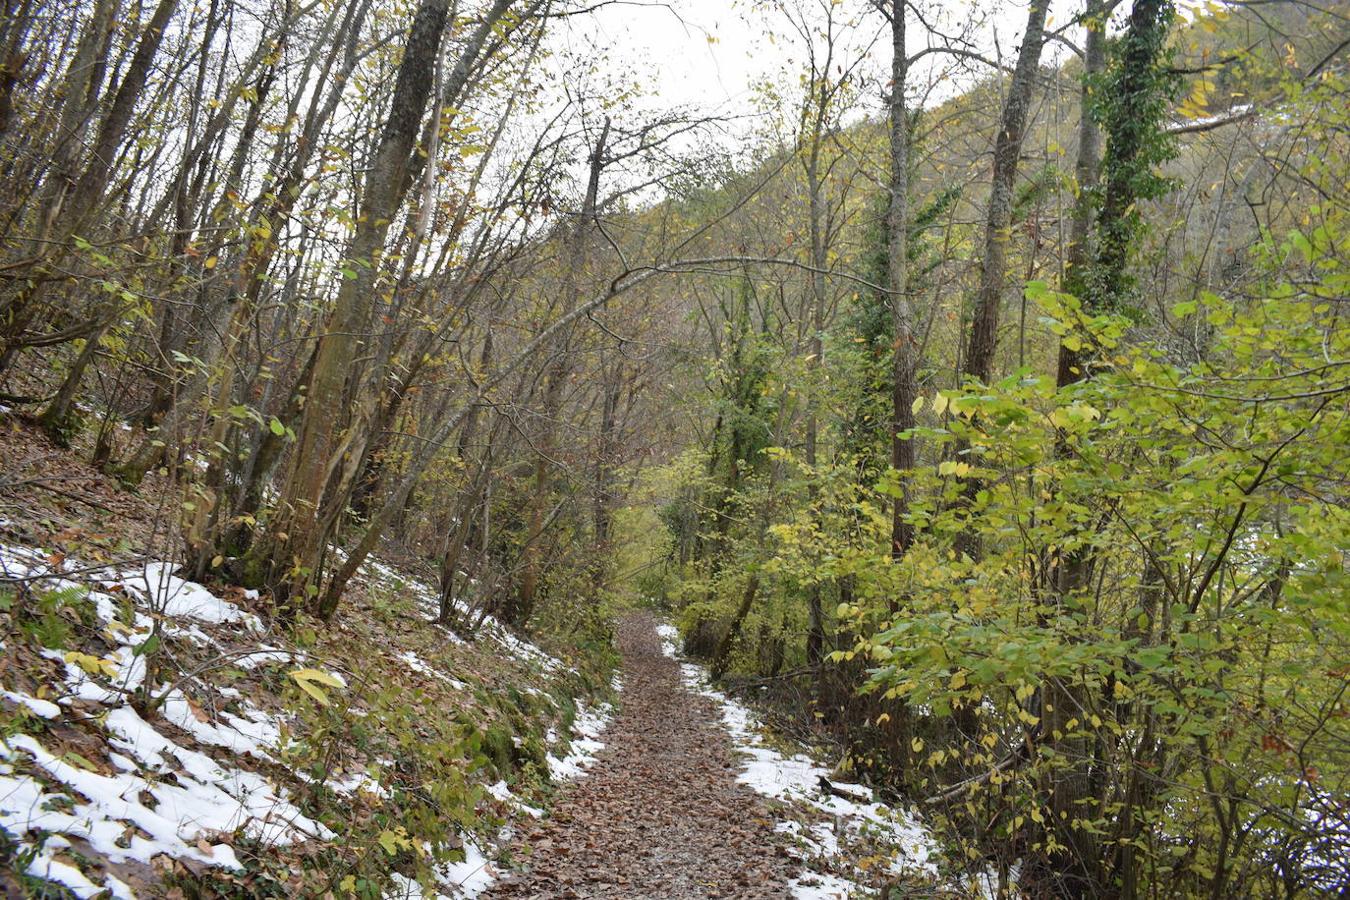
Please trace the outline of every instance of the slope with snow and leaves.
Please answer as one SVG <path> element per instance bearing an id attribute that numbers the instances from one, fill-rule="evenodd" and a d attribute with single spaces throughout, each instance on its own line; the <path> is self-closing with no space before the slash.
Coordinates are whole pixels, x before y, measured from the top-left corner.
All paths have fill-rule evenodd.
<path id="1" fill-rule="evenodd" d="M 586 661 L 559 658 L 487 619 L 471 641 L 439 626 L 405 627 L 435 611 L 430 589 L 380 562 L 366 566 L 362 587 L 370 612 L 348 618 L 330 633 L 277 627 L 257 612 L 258 594 L 184 581 L 167 562 L 143 559 L 133 564 L 78 558 L 73 534 L 41 547 L 11 539 L 33 531 L 6 519 L 0 548 L 0 607 L 6 624 L 0 678 L 0 837 L 9 871 L 0 877 L 8 893 L 62 890 L 75 897 L 141 897 L 203 890 L 233 896 L 475 896 L 494 878 L 496 847 L 511 835 L 511 822 L 540 815 L 558 779 L 581 776 L 598 748 L 610 707 L 585 697 L 613 691 L 603 668 Z"/>

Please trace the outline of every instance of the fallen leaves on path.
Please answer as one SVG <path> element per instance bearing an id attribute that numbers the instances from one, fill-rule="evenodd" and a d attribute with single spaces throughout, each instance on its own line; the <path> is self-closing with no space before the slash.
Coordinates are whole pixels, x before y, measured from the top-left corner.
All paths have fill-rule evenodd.
<path id="1" fill-rule="evenodd" d="M 621 625 L 619 638 L 624 657 L 624 694 L 620 713 L 605 732 L 606 747 L 586 778 L 569 787 L 540 827 L 521 836 L 511 852 L 524 868 L 498 884 L 487 896 L 494 898 L 670 898 L 781 898 L 789 895 L 788 881 L 795 867 L 760 798 L 735 780 L 739 769 L 715 704 L 682 688 L 678 663 L 662 654 L 652 618 L 634 615 Z"/>

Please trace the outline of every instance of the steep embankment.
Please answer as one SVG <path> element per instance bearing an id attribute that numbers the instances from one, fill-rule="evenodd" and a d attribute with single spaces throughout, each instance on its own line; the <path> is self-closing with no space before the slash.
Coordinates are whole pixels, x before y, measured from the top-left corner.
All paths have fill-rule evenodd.
<path id="1" fill-rule="evenodd" d="M 547 652 L 486 619 L 472 636 L 428 623 L 435 599 L 427 586 L 379 561 L 367 566 L 342 618 L 326 628 L 303 622 L 283 628 L 267 620 L 264 597 L 235 588 L 184 581 L 164 558 L 166 516 L 150 492 L 140 497 L 119 492 L 94 471 L 45 444 L 18 423 L 1 420 L 5 461 L 0 486 L 0 895 L 48 897 L 281 896 L 473 896 L 491 881 L 505 826 L 540 815 L 561 779 L 580 774 L 597 748 L 605 711 L 587 712 L 589 697 L 610 692 L 605 662 Z"/>
<path id="2" fill-rule="evenodd" d="M 325 628 L 303 621 L 283 627 L 267 619 L 266 598 L 234 587 L 183 580 L 168 561 L 167 484 L 129 495 L 12 419 L 0 436 L 6 461 L 0 492 L 0 886 L 6 896 L 472 897 L 494 888 L 499 897 L 750 897 L 843 898 L 899 880 L 934 885 L 926 835 L 906 816 L 884 808 L 861 786 L 819 787 L 827 770 L 801 754 L 779 752 L 756 727 L 748 710 L 708 687 L 700 667 L 676 660 L 672 630 L 641 615 L 620 628 L 626 679 L 617 721 L 591 698 L 612 693 L 608 659 L 547 651 L 484 617 L 473 635 L 430 623 L 435 595 L 418 577 L 378 560 L 366 566 L 341 618 Z"/>

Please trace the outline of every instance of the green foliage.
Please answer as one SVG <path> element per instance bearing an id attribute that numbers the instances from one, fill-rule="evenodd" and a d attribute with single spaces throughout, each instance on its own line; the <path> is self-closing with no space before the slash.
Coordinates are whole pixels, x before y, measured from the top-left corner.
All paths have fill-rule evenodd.
<path id="1" fill-rule="evenodd" d="M 9 598 L 20 629 L 28 639 L 47 649 L 60 650 L 74 646 L 78 628 L 92 631 L 99 620 L 85 589 L 77 586 L 72 586 L 49 590 L 42 589 L 27 591 L 24 599 Z"/>
<path id="2" fill-rule="evenodd" d="M 1263 852 L 1306 860 L 1326 838 L 1306 823 L 1346 774 L 1336 748 L 1345 737 L 1339 697 L 1348 674 L 1305 650 L 1316 645 L 1340 657 L 1350 641 L 1350 585 L 1342 556 L 1350 519 L 1325 493 L 1339 479 L 1350 428 L 1332 405 L 1343 404 L 1348 385 L 1327 379 L 1326 361 L 1350 359 L 1350 336 L 1322 297 L 1328 279 L 1339 284 L 1350 249 L 1345 233 L 1327 220 L 1312 254 L 1299 239 L 1264 249 L 1271 262 L 1297 253 L 1322 273 L 1316 282 L 1295 284 L 1274 277 L 1252 299 L 1228 300 L 1209 293 L 1178 311 L 1211 324 L 1211 351 L 1203 362 L 1182 364 L 1146 344 L 1116 347 L 1110 371 L 1061 392 L 1043 376 L 1018 374 L 981 393 L 954 396 L 949 426 L 926 430 L 935 441 L 968 440 L 979 463 L 931 486 L 947 494 L 960 476 L 984 479 L 974 510 L 918 511 L 926 536 L 898 567 L 905 606 L 895 615 L 864 603 L 845 610 L 861 637 L 839 657 L 869 660 L 871 688 L 915 711 L 945 719 L 966 710 L 977 730 L 912 746 L 915 786 L 932 792 L 952 767 L 972 779 L 945 814 L 954 835 L 990 854 L 1002 843 L 1033 853 L 1063 853 L 1063 832 L 1078 832 L 1132 852 L 1103 850 L 1100 878 L 1125 878 L 1136 866 L 1188 893 L 1241 885 L 1240 894 L 1276 888 L 1217 856 L 1238 820 L 1260 830 Z M 1132 798 L 1108 791 L 1067 812 L 1068 827 L 1049 828 L 1049 785 L 1077 769 L 1079 747 L 1092 747 L 1102 785 L 1137 784 Z M 1054 578 L 1065 557 L 1090 548 L 1094 572 L 1082 591 L 1064 595 Z M 950 557 L 946 541 L 973 522 L 989 550 L 978 563 Z M 1057 316 L 1078 305 L 1041 291 L 1046 310 Z M 1120 333 L 1107 322 L 1092 334 L 1098 346 L 1113 346 Z M 1216 791 L 1228 799 L 1220 814 L 1202 801 Z M 1071 710 L 1053 708 L 1067 696 L 1082 704 Z"/>
<path id="3" fill-rule="evenodd" d="M 727 481 L 718 440 L 685 454 L 652 479 L 672 541 L 661 585 L 690 651 L 711 655 L 728 645 L 727 679 L 801 673 L 782 693 L 785 708 L 844 745 L 844 763 L 922 804 L 954 863 L 978 872 L 1020 866 L 1020 886 L 1034 896 L 1335 896 L 1349 879 L 1350 832 L 1344 827 L 1346 714 L 1350 625 L 1345 468 L 1350 337 L 1341 307 L 1350 282 L 1344 75 L 1328 71 L 1314 84 L 1283 81 L 1280 120 L 1261 123 L 1263 139 L 1290 138 L 1285 151 L 1298 173 L 1281 185 L 1301 198 L 1276 234 L 1251 232 L 1223 247 L 1225 276 L 1180 286 L 1169 277 L 1180 261 L 1169 244 L 1188 223 L 1166 219 L 1179 143 L 1166 133 L 1178 82 L 1167 47 L 1169 7 L 1146 3 L 1135 28 L 1117 41 L 1092 102 L 1109 141 L 1101 188 L 1091 196 L 1100 230 L 1088 264 L 1061 289 L 1034 279 L 1025 288 L 1026 366 L 985 388 L 934 391 L 950 358 L 938 358 L 914 408 L 919 464 L 908 476 L 907 514 L 919 537 L 900 561 L 891 556 L 889 506 L 901 482 L 885 465 L 888 322 L 880 295 L 848 293 L 826 338 L 824 374 L 809 388 L 824 416 L 815 464 L 807 466 L 795 393 L 805 367 L 784 351 L 762 376 L 767 394 L 783 384 L 780 418 L 751 417 L 771 434 L 762 469 Z M 1051 208 L 1059 179 L 1049 170 L 1030 175 L 1017 201 L 1026 208 Z M 864 216 L 857 256 L 864 276 L 882 272 L 884 240 Z M 822 602 L 829 665 L 807 667 L 810 602 Z M 1052 363 L 1061 348 L 1092 363 L 1058 386 Z M 725 415 L 734 380 L 722 379 L 709 409 Z M 952 549 L 964 533 L 979 535 L 979 560 Z"/>

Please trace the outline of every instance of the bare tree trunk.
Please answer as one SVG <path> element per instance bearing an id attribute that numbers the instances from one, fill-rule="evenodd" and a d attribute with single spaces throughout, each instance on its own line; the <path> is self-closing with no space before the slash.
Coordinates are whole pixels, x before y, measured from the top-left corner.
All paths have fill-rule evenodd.
<path id="1" fill-rule="evenodd" d="M 223 314 L 221 301 L 203 295 L 196 312 L 203 337 L 192 353 L 208 365 L 224 350 L 224 369 L 213 376 L 219 381 L 214 409 L 218 421 L 232 403 L 239 367 L 234 350 L 243 344 L 262 297 L 271 263 L 281 246 L 281 229 L 272 229 L 269 236 L 250 240 L 235 264 L 228 295 L 233 307 L 224 326 L 214 320 Z M 254 233 L 263 221 L 278 222 L 289 216 L 302 191 L 309 162 L 320 145 L 320 133 L 337 109 L 345 84 L 357 62 L 356 44 L 368 2 L 363 0 L 350 8 L 343 22 L 343 38 L 334 42 L 328 63 L 333 64 L 341 53 L 343 60 L 326 93 L 316 93 L 286 172 L 252 203 L 247 229 Z M 135 485 L 158 460 L 161 445 L 177 442 L 184 418 L 200 398 L 211 390 L 211 374 L 204 366 L 173 394 L 164 408 L 158 439 L 150 438 L 115 471 L 121 480 Z M 256 130 L 260 103 L 253 103 L 237 145 L 227 182 L 237 191 L 246 153 Z M 226 190 L 212 215 L 225 215 L 229 202 Z M 278 142 L 273 166 L 281 165 L 284 142 Z M 260 81 L 259 90 L 272 80 L 266 73 Z M 301 381 L 296 390 L 303 389 L 307 383 Z M 312 356 L 304 369 L 312 368 Z"/>
<path id="2" fill-rule="evenodd" d="M 153 60 L 159 48 L 165 27 L 176 9 L 177 0 L 161 0 L 142 33 L 139 42 L 90 150 L 84 170 L 71 189 L 50 230 L 53 245 L 36 259 L 35 265 L 46 271 L 59 262 L 70 249 L 68 242 L 91 218 L 99 206 L 109 181 L 114 163 L 133 114 L 147 82 Z M 18 350 L 24 346 L 23 333 L 34 316 L 47 280 L 40 270 L 31 286 L 19 293 L 5 313 L 3 333 L 4 345 L 0 352 L 0 373 L 9 366 Z"/>
<path id="3" fill-rule="evenodd" d="M 13 113 L 13 98 L 14 88 L 21 83 L 27 59 L 20 49 L 32 23 L 32 0 L 25 0 L 19 5 L 10 0 L 6 0 L 0 14 L 0 140 L 7 133 Z"/>
<path id="4" fill-rule="evenodd" d="M 963 374 L 985 384 L 991 382 L 1002 301 L 1007 282 L 1007 252 L 1011 234 L 1014 188 L 1044 41 L 1044 28 L 1049 0 L 1033 0 L 996 135 L 991 188 L 986 218 L 980 281 Z"/>
<path id="5" fill-rule="evenodd" d="M 537 448 L 533 486 L 527 509 L 527 522 L 519 587 L 515 601 L 503 610 L 505 620 L 512 624 L 523 623 L 531 615 L 537 599 L 544 547 L 541 539 L 552 481 L 551 473 L 558 415 L 560 410 L 562 393 L 571 370 L 568 346 L 571 330 L 561 333 L 553 365 L 549 366 L 541 412 L 541 432 L 536 441 Z M 564 317 L 575 309 L 579 300 L 586 255 L 586 244 L 595 223 L 600 179 L 607 161 L 605 156 L 611 124 L 607 116 L 591 155 L 586 194 L 572 235 L 561 313 Z"/>
<path id="6" fill-rule="evenodd" d="M 601 418 L 599 424 L 594 472 L 593 527 L 594 537 L 594 559 L 591 564 L 592 585 L 597 593 L 606 586 L 611 549 L 614 495 L 614 478 L 615 456 L 618 450 L 618 417 L 620 400 L 623 392 L 624 359 L 620 358 L 604 366 L 605 377 L 602 387 Z"/>
<path id="7" fill-rule="evenodd" d="M 357 276 L 343 281 L 324 333 L 319 336 L 315 362 L 294 453 L 295 462 L 283 493 L 283 505 L 266 541 L 255 545 L 257 560 L 268 582 L 273 582 L 283 601 L 320 577 L 318 566 L 327 537 L 318 526 L 323 493 L 334 464 L 333 454 L 343 441 L 336 425 L 341 420 L 347 374 L 369 323 L 381 266 L 379 258 L 388 228 L 405 193 L 405 177 L 432 87 L 432 78 L 448 11 L 447 0 L 423 0 L 415 12 L 399 70 L 392 105 L 365 181 L 357 227 L 345 254 Z M 283 575 L 292 557 L 307 571 L 289 579 Z"/>
<path id="8" fill-rule="evenodd" d="M 1068 251 L 1063 282 L 1065 291 L 1081 295 L 1086 285 L 1087 271 L 1094 252 L 1092 229 L 1094 218 L 1093 194 L 1099 181 L 1101 162 L 1101 131 L 1091 111 L 1090 81 L 1106 68 L 1106 38 L 1104 21 L 1098 21 L 1106 14 L 1102 0 L 1090 0 L 1084 14 L 1089 24 L 1084 47 L 1084 69 L 1080 100 L 1077 155 L 1075 163 L 1075 176 L 1077 196 L 1071 220 Z M 1058 354 L 1057 383 L 1062 388 L 1083 378 L 1083 351 L 1070 349 L 1061 343 Z"/>
<path id="9" fill-rule="evenodd" d="M 906 28 L 906 9 L 903 2 L 894 0 L 889 9 L 892 43 L 891 94 L 889 107 L 890 193 L 888 212 L 887 284 L 894 344 L 892 352 L 891 468 L 898 473 L 897 489 L 891 505 L 891 554 L 896 561 L 904 556 L 914 539 L 914 528 L 908 520 L 910 471 L 916 462 L 913 440 L 905 434 L 914 426 L 913 404 L 917 394 L 918 344 L 915 335 L 915 317 L 908 292 L 907 271 L 907 240 L 909 209 L 909 171 L 910 125 L 905 95 L 908 65 L 905 42 Z"/>
<path id="10" fill-rule="evenodd" d="M 720 680 L 726 673 L 729 667 L 732 652 L 745 619 L 752 608 L 759 588 L 760 577 L 758 572 L 752 572 L 748 577 L 742 595 L 741 601 L 727 630 L 718 643 L 710 669 L 713 680 Z"/>
<path id="11" fill-rule="evenodd" d="M 1033 0 L 1030 6 L 1025 31 L 1003 109 L 995 141 L 991 188 L 986 218 L 981 275 L 967 352 L 964 359 L 963 375 L 986 385 L 992 381 L 1001 307 L 1007 281 L 1007 253 L 1011 235 L 1014 187 L 1044 40 L 1044 28 L 1049 0 Z M 955 545 L 958 552 L 975 559 L 980 555 L 980 541 L 972 524 L 957 534 Z M 961 503 L 968 508 L 973 505 L 981 484 L 978 478 L 968 478 L 963 486 Z M 963 441 L 956 452 L 968 451 L 970 445 Z"/>

